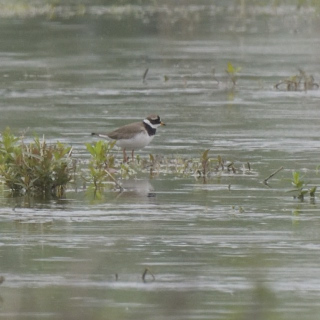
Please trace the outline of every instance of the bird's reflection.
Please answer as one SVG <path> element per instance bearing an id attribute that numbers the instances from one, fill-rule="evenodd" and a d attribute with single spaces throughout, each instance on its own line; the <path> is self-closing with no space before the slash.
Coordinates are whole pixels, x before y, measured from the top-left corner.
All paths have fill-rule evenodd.
<path id="1" fill-rule="evenodd" d="M 156 194 L 152 185 L 148 179 L 139 180 L 135 179 L 131 179 L 129 180 L 125 180 L 121 181 L 121 185 L 123 189 L 119 196 L 124 197 L 132 197 L 149 198 L 153 198 L 157 195 Z"/>

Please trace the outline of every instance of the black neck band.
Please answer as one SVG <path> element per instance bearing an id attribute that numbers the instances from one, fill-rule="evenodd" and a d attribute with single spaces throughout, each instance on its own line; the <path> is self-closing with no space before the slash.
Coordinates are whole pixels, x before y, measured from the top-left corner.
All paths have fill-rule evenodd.
<path id="1" fill-rule="evenodd" d="M 149 125 L 144 122 L 143 121 L 144 126 L 147 131 L 149 136 L 152 136 L 156 134 L 156 129 L 153 128 Z"/>

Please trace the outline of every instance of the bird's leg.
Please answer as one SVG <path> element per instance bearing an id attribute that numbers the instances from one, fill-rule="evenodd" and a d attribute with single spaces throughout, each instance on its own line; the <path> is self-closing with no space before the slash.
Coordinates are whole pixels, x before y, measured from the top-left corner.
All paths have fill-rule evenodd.
<path id="1" fill-rule="evenodd" d="M 134 163 L 134 149 L 132 149 L 132 160 Z"/>
<path id="2" fill-rule="evenodd" d="M 126 163 L 128 159 L 127 158 L 126 152 L 124 148 L 123 151 L 123 162 Z"/>

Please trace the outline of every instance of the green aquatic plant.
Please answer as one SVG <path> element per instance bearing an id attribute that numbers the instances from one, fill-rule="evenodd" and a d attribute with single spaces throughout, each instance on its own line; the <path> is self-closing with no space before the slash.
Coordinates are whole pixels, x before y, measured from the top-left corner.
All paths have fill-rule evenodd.
<path id="1" fill-rule="evenodd" d="M 184 164 L 185 169 L 189 169 L 189 172 L 194 175 L 198 177 L 201 177 L 206 178 L 212 171 L 213 170 L 212 163 L 212 159 L 209 158 L 209 149 L 206 149 L 205 151 L 201 153 L 200 158 L 199 160 L 196 159 L 186 160 L 185 166 Z M 186 172 L 186 170 L 183 171 Z"/>
<path id="2" fill-rule="evenodd" d="M 202 175 L 205 176 L 206 176 L 207 173 L 209 168 L 209 156 L 208 158 L 209 149 L 208 149 L 206 150 L 205 150 L 201 156 L 200 161 L 202 169 Z"/>
<path id="3" fill-rule="evenodd" d="M 23 139 L 14 136 L 8 128 L 3 132 L 0 144 L 0 176 L 8 187 L 14 192 L 23 193 L 62 196 L 64 192 L 66 185 L 71 179 L 75 164 L 71 158 L 72 148 L 66 146 L 59 142 L 52 144 L 48 144 L 44 138 L 40 140 L 36 135 L 31 143 L 25 143 Z"/>
<path id="4" fill-rule="evenodd" d="M 242 67 L 236 67 L 230 62 L 228 62 L 227 65 L 227 69 L 225 70 L 228 76 L 231 81 L 233 86 L 235 86 L 239 76 L 239 72 L 241 71 Z"/>
<path id="5" fill-rule="evenodd" d="M 115 158 L 114 148 L 115 142 L 107 142 L 103 140 L 85 144 L 91 158 L 86 162 L 82 162 L 80 170 L 77 160 L 72 157 L 72 149 L 59 142 L 48 144 L 45 139 L 35 136 L 31 142 L 26 143 L 24 137 L 16 137 L 11 133 L 9 128 L 3 132 L 0 144 L 0 178 L 13 192 L 17 194 L 62 196 L 68 183 L 72 180 L 76 186 L 81 176 L 84 185 L 89 184 L 88 191 L 96 199 L 102 198 L 102 191 L 108 188 L 112 189 L 123 190 L 119 180 L 146 173 L 153 177 L 160 174 L 166 174 L 207 179 L 223 173 L 237 173 L 233 162 L 225 162 L 219 155 L 216 159 L 209 157 L 209 149 L 202 152 L 198 158 L 168 157 L 161 155 L 150 155 L 144 158 L 137 156 L 136 161 L 131 163 L 123 163 Z"/>
<path id="6" fill-rule="evenodd" d="M 135 170 L 139 170 L 139 165 L 135 165 L 134 163 L 127 164 L 129 163 L 121 163 L 119 171 L 119 173 L 122 179 L 128 178 L 133 176 L 137 174 L 137 171 Z"/>
<path id="7" fill-rule="evenodd" d="M 139 165 L 136 169 L 137 172 L 149 172 L 151 176 L 161 173 L 187 177 L 204 178 L 204 179 L 214 177 L 223 174 L 237 173 L 239 169 L 235 167 L 234 162 L 230 161 L 225 161 L 221 156 L 217 156 L 217 158 L 211 158 L 209 155 L 209 149 L 201 152 L 199 158 L 186 158 L 178 156 L 169 157 L 157 155 L 149 155 L 149 159 L 140 159 Z M 245 172 L 251 172 L 248 168 Z"/>
<path id="8" fill-rule="evenodd" d="M 315 82 L 315 80 L 313 76 L 308 74 L 304 71 L 301 69 L 299 69 L 299 73 L 282 80 L 275 85 L 276 90 L 298 91 L 305 91 L 310 90 L 317 89 L 319 88 L 319 84 Z"/>
<path id="9" fill-rule="evenodd" d="M 100 169 L 101 168 L 110 168 L 114 167 L 115 161 L 114 157 L 111 153 L 111 151 L 115 145 L 116 141 L 112 142 L 108 142 L 100 140 L 93 144 L 87 143 L 85 145 L 91 156 L 91 163 L 96 167 Z"/>
<path id="10" fill-rule="evenodd" d="M 91 183 L 90 190 L 92 189 L 95 197 L 99 197 L 103 188 L 105 187 L 106 183 L 111 181 L 119 187 L 120 186 L 114 177 L 113 174 L 117 171 L 115 167 L 115 160 L 114 156 L 111 152 L 116 142 L 108 142 L 100 140 L 93 144 L 86 143 L 86 147 L 89 152 L 91 156 L 88 166 L 89 171 L 89 175 L 82 174 L 84 180 Z"/>
<path id="11" fill-rule="evenodd" d="M 289 192 L 293 192 L 295 193 L 295 197 L 302 201 L 304 200 L 305 195 L 309 194 L 310 198 L 314 198 L 317 187 L 315 186 L 308 188 L 308 183 L 306 183 L 301 179 L 304 177 L 301 177 L 300 172 L 296 171 L 295 170 L 292 174 L 292 178 L 290 181 L 294 189 L 287 191 Z"/>

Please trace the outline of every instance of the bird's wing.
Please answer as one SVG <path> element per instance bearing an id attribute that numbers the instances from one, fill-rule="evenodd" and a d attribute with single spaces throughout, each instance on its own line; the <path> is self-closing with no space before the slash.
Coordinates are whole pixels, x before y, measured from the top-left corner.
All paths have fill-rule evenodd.
<path id="1" fill-rule="evenodd" d="M 132 137 L 132 135 L 137 134 L 143 132 L 145 132 L 145 129 L 143 123 L 139 122 L 135 122 L 137 123 L 132 123 L 119 128 L 107 134 L 107 136 L 111 139 L 117 140 L 124 139 L 128 139 Z"/>

